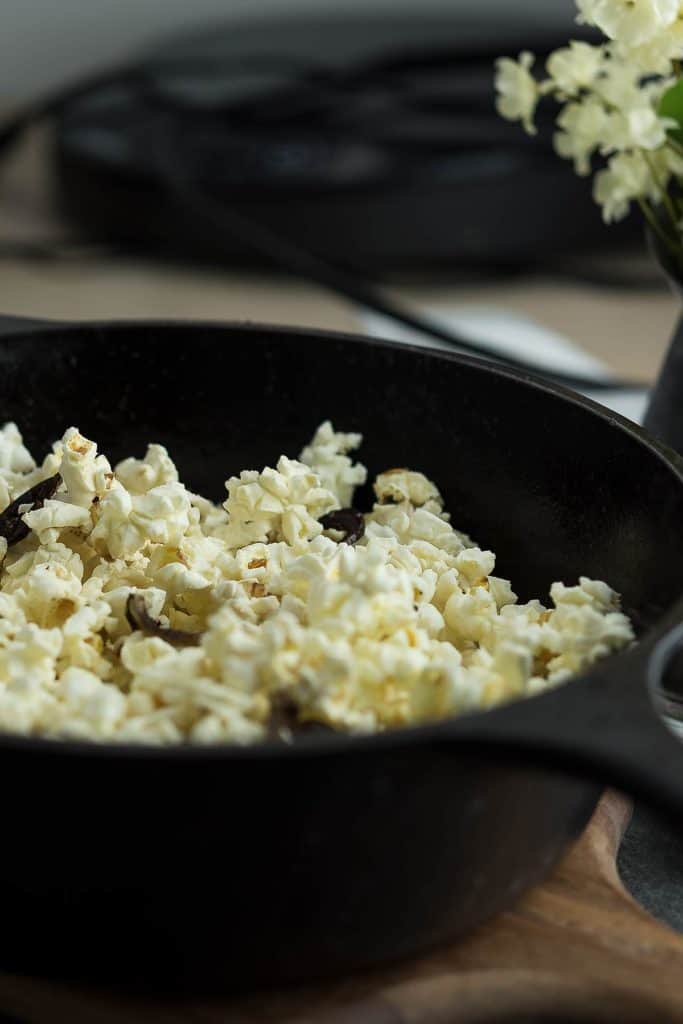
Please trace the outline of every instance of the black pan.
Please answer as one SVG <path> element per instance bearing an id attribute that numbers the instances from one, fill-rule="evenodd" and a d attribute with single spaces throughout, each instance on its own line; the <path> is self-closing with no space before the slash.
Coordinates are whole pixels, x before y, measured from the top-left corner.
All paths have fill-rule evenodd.
<path id="1" fill-rule="evenodd" d="M 643 644 L 550 694 L 458 720 L 370 737 L 304 737 L 294 746 L 142 749 L 4 736 L 0 741 L 3 834 L 0 850 L 0 965 L 9 969 L 122 983 L 252 986 L 325 976 L 398 958 L 452 939 L 502 910 L 545 874 L 587 821 L 603 784 L 617 784 L 680 816 L 683 811 L 683 752 L 653 709 L 653 690 L 681 638 L 683 562 L 683 461 L 616 416 L 565 391 L 471 359 L 337 335 L 269 327 L 136 323 L 35 328 L 26 325 L 0 343 L 0 417 L 17 419 L 37 455 L 72 422 L 115 459 L 142 450 L 150 439 L 167 445 L 189 487 L 218 498 L 229 473 L 273 461 L 282 451 L 295 456 L 322 418 L 367 435 L 362 457 L 372 472 L 397 464 L 418 468 L 437 480 L 457 525 L 499 554 L 498 572 L 512 579 L 522 598 L 545 595 L 552 579 L 575 581 L 580 573 L 606 580 L 621 592 L 643 635 Z"/>

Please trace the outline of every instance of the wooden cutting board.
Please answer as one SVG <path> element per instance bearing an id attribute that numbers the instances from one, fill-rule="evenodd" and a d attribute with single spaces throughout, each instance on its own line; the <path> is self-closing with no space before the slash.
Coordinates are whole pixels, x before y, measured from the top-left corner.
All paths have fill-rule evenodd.
<path id="1" fill-rule="evenodd" d="M 0 977 L 0 1013 L 29 1024 L 259 1024 L 513 1024 L 613 1024 L 683 1024 L 683 937 L 653 919 L 626 894 L 616 871 L 616 854 L 632 810 L 624 797 L 608 792 L 603 798 L 590 825 L 549 880 L 524 897 L 517 906 L 455 946 L 393 968 L 323 986 L 284 993 L 267 993 L 239 999 L 141 999 L 104 991 L 90 992 L 62 985 L 7 975 Z"/>

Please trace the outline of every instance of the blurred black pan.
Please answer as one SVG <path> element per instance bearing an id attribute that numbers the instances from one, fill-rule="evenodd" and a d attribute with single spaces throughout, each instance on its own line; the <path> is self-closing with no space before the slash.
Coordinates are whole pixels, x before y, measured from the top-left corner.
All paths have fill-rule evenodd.
<path id="1" fill-rule="evenodd" d="M 147 323 L 72 326 L 16 324 L 0 344 L 0 418 L 19 421 L 31 448 L 40 455 L 69 424 L 76 424 L 115 460 L 155 440 L 168 446 L 190 488 L 219 497 L 228 474 L 298 452 L 323 417 L 366 436 L 362 456 L 372 472 L 400 464 L 421 469 L 438 482 L 456 524 L 499 554 L 498 572 L 512 579 L 523 598 L 545 595 L 551 580 L 575 581 L 580 573 L 606 580 L 621 593 L 643 636 L 642 644 L 548 695 L 457 720 L 365 738 L 337 735 L 302 738 L 296 745 L 164 749 L 104 746 L 4 736 L 0 739 L 2 802 L 0 964 L 9 969 L 126 983 L 240 986 L 308 979 L 388 961 L 454 938 L 507 906 L 547 872 L 589 818 L 602 784 L 617 784 L 680 817 L 683 812 L 683 752 L 654 709 L 655 691 L 683 636 L 683 461 L 617 416 L 556 387 L 472 359 L 320 332 L 239 325 Z"/>

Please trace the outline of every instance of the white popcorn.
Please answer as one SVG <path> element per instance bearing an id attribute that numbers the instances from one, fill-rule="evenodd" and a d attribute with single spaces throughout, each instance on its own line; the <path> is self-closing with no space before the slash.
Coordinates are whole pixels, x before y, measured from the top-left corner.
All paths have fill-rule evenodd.
<path id="1" fill-rule="evenodd" d="M 70 428 L 65 434 L 60 445 L 56 446 L 56 454 L 61 454 L 59 470 L 66 488 L 67 495 L 66 500 L 73 505 L 89 509 L 95 497 L 103 494 L 107 489 L 111 479 L 111 467 L 109 461 L 102 455 L 97 455 L 97 446 L 91 441 L 82 436 L 76 428 Z"/>
<path id="2" fill-rule="evenodd" d="M 157 444 L 150 444 L 143 460 L 131 458 L 124 460 L 117 465 L 115 471 L 116 477 L 131 494 L 144 494 L 152 489 L 165 484 L 178 482 L 178 474 L 175 466 L 164 447 Z"/>
<path id="3" fill-rule="evenodd" d="M 416 507 L 424 506 L 429 510 L 441 511 L 442 507 L 441 497 L 436 486 L 421 473 L 403 469 L 392 469 L 379 474 L 374 484 L 374 489 L 379 503 L 393 502 L 397 504 L 407 502 Z"/>
<path id="4" fill-rule="evenodd" d="M 90 529 L 91 519 L 88 508 L 83 508 L 78 505 L 52 499 L 46 499 L 41 508 L 35 509 L 22 516 L 23 521 L 30 529 L 36 533 L 41 544 L 49 544 L 58 540 L 61 530 L 66 529 Z"/>
<path id="5" fill-rule="evenodd" d="M 459 572 L 465 579 L 470 586 L 489 577 L 495 567 L 495 555 L 490 551 L 483 551 L 478 548 L 468 548 L 458 554 L 454 561 Z"/>
<path id="6" fill-rule="evenodd" d="M 144 551 L 149 544 L 162 544 L 166 546 L 178 546 L 189 528 L 190 523 L 191 503 L 190 495 L 181 484 L 172 482 L 159 485 L 140 495 L 131 494 L 116 480 L 99 504 L 99 518 L 91 534 L 91 541 L 98 550 L 102 549 L 112 557 L 127 559 L 139 552 Z"/>
<path id="7" fill-rule="evenodd" d="M 11 639 L 5 639 L 0 647 L 0 688 L 17 696 L 24 696 L 28 702 L 40 701 L 41 691 L 50 692 L 56 676 L 56 661 L 61 649 L 62 639 L 59 629 L 43 629 L 33 623 L 29 623 L 19 628 Z"/>
<path id="8" fill-rule="evenodd" d="M 407 468 L 383 472 L 374 483 L 378 502 L 365 517 L 365 535 L 352 547 L 332 532 L 324 535 L 319 519 L 331 510 L 352 505 L 354 488 L 365 481 L 366 470 L 347 455 L 360 444 L 360 435 L 338 433 L 326 421 L 296 461 L 282 456 L 274 468 L 246 471 L 228 481 L 224 509 L 185 489 L 165 448 L 150 444 L 144 459 L 124 459 L 114 472 L 95 444 L 70 427 L 38 469 L 12 424 L 0 430 L 0 495 L 15 495 L 59 470 L 64 483 L 41 508 L 27 508 L 23 516 L 30 535 L 15 547 L 0 546 L 0 730 L 95 740 L 149 743 L 248 743 L 292 732 L 285 714 L 352 732 L 368 732 L 437 719 L 541 692 L 631 641 L 632 629 L 608 585 L 582 577 L 575 586 L 553 583 L 549 610 L 536 600 L 520 606 L 508 581 L 492 575 L 496 557 L 451 527 L 437 487 L 423 474 Z M 131 594 L 144 603 L 146 622 L 128 616 Z"/>
<path id="9" fill-rule="evenodd" d="M 516 604 L 517 596 L 512 589 L 510 582 L 504 579 L 489 574 L 488 579 L 488 588 L 500 612 L 505 606 Z"/>
<path id="10" fill-rule="evenodd" d="M 480 643 L 485 641 L 493 628 L 497 609 L 492 595 L 485 588 L 475 588 L 467 593 L 453 593 L 447 601 L 444 611 L 444 619 L 457 645 L 469 641 Z"/>
<path id="11" fill-rule="evenodd" d="M 83 719 L 99 737 L 104 738 L 112 736 L 124 719 L 126 712 L 126 697 L 116 686 L 105 683 L 91 672 L 75 667 L 70 667 L 61 675 L 60 682 L 63 691 L 67 718 Z"/>
<path id="12" fill-rule="evenodd" d="M 35 462 L 28 449 L 24 446 L 22 436 L 16 424 L 10 421 L 0 428 L 0 475 L 6 478 L 26 475 L 35 469 Z"/>
<path id="13" fill-rule="evenodd" d="M 553 602 L 558 609 L 562 605 L 580 605 L 593 607 L 600 612 L 609 612 L 619 610 L 619 597 L 607 584 L 580 576 L 578 586 L 568 587 L 560 582 L 553 583 L 550 590 L 550 595 Z"/>
<path id="14" fill-rule="evenodd" d="M 300 456 L 300 461 L 313 469 L 319 478 L 322 485 L 334 495 L 340 507 L 350 507 L 355 487 L 365 483 L 367 476 L 366 468 L 358 463 L 354 464 L 347 453 L 358 448 L 362 442 L 362 435 L 355 433 L 336 433 L 330 421 L 325 421 L 318 429 L 309 445 L 304 448 Z"/>
<path id="15" fill-rule="evenodd" d="M 301 548 L 308 541 L 323 531 L 317 519 L 339 505 L 335 495 L 321 485 L 319 477 L 306 465 L 283 456 L 278 461 L 276 469 L 266 468 L 260 473 L 249 471 L 227 481 L 228 497 L 224 506 L 229 515 L 229 525 L 223 534 L 229 547 L 235 549 L 256 542 L 262 543 L 284 539 L 291 546 Z"/>
<path id="16" fill-rule="evenodd" d="M 104 625 L 107 635 L 113 640 L 129 633 L 131 628 L 128 622 L 126 612 L 128 599 L 131 593 L 138 594 L 144 598 L 146 609 L 153 618 L 158 618 L 162 613 L 166 599 L 165 591 L 155 587 L 138 588 L 125 584 L 105 590 L 101 594 L 102 600 L 107 602 L 108 615 Z"/>

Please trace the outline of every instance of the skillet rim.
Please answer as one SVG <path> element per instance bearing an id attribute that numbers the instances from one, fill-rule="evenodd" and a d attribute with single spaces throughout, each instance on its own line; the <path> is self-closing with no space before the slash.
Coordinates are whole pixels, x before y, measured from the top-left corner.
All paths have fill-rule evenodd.
<path id="1" fill-rule="evenodd" d="M 10 333 L 3 337 L 0 326 L 0 348 L 20 344 L 28 333 L 36 341 L 48 341 L 53 331 L 105 334 L 109 341 L 120 331 L 140 330 L 191 329 L 221 333 L 237 330 L 258 335 L 267 332 L 275 337 L 314 342 L 342 342 L 369 348 L 378 347 L 470 367 L 549 394 L 552 398 L 577 406 L 626 434 L 665 465 L 683 487 L 683 456 L 648 434 L 643 428 L 619 414 L 571 389 L 530 372 L 471 355 L 324 328 L 302 327 L 247 320 L 122 319 L 63 321 L 26 319 L 25 325 L 20 317 Z M 460 718 L 456 717 L 436 722 L 362 735 L 338 733 L 300 737 L 294 745 L 272 740 L 245 745 L 226 743 L 201 745 L 101 742 L 97 740 L 75 740 L 0 732 L 0 750 L 65 757 L 147 761 L 257 761 L 341 754 L 349 750 L 363 752 L 430 742 L 459 742 L 453 728 Z M 489 709 L 473 711 L 462 717 L 496 715 L 500 716 L 522 704 L 531 706 L 554 691 L 545 692 Z M 642 638 L 646 640 L 682 601 L 680 596 Z M 562 691 L 587 678 L 588 672 L 582 672 L 561 686 Z M 613 661 L 617 654 L 604 660 Z"/>

